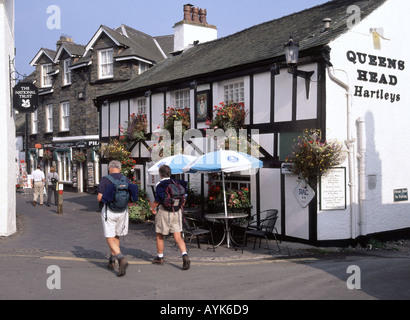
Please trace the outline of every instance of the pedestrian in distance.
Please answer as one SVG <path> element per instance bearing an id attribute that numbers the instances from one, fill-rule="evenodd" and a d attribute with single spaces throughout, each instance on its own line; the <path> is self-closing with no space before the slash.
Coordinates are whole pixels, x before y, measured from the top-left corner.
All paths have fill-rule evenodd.
<path id="1" fill-rule="evenodd" d="M 54 166 L 50 166 L 50 172 L 48 173 L 46 177 L 47 193 L 47 201 L 46 205 L 50 208 L 50 204 L 52 195 L 54 195 L 54 205 L 58 206 L 57 205 L 58 193 L 57 186 L 59 179 L 58 173 L 56 173 L 56 170 Z"/>
<path id="2" fill-rule="evenodd" d="M 41 169 L 41 165 L 39 163 L 36 170 L 32 173 L 33 194 L 33 206 L 37 205 L 36 204 L 37 198 L 40 197 L 40 204 L 42 207 L 43 203 L 44 187 L 45 177 L 44 173 Z"/>
<path id="3" fill-rule="evenodd" d="M 110 250 L 110 255 L 108 263 L 108 269 L 115 270 L 115 262 L 117 259 L 119 264 L 117 277 L 125 276 L 128 265 L 128 261 L 121 252 L 120 245 L 120 236 L 126 236 L 128 233 L 128 223 L 129 218 L 128 211 L 128 201 L 138 201 L 138 187 L 127 178 L 121 174 L 121 162 L 114 160 L 108 164 L 109 175 L 103 177 L 97 189 L 98 193 L 97 198 L 98 201 L 104 203 L 104 205 L 101 211 L 102 224 L 106 241 Z"/>
<path id="4" fill-rule="evenodd" d="M 151 212 L 155 215 L 157 256 L 153 261 L 154 264 L 160 265 L 164 265 L 164 236 L 165 236 L 172 232 L 177 245 L 182 254 L 183 264 L 182 269 L 187 271 L 190 267 L 190 261 L 186 249 L 185 243 L 181 235 L 182 229 L 182 208 L 185 203 L 185 199 L 184 197 L 187 191 L 187 182 L 182 180 L 177 180 L 171 179 L 171 168 L 166 165 L 162 165 L 159 169 L 159 173 L 161 180 L 156 186 L 155 199 L 151 206 Z M 177 190 L 182 187 L 183 196 L 178 199 L 169 199 L 173 196 L 177 198 Z M 176 187 L 173 192 L 169 191 L 172 185 Z M 169 202 L 172 202 L 171 208 Z"/>

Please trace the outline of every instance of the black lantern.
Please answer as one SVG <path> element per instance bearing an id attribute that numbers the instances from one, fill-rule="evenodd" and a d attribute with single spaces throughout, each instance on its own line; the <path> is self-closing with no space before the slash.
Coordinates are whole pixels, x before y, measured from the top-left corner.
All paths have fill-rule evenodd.
<path id="1" fill-rule="evenodd" d="M 294 41 L 292 37 L 291 35 L 289 40 L 284 46 L 286 61 L 289 66 L 292 66 L 297 65 L 298 61 L 299 53 L 299 43 L 295 42 Z"/>
<path id="2" fill-rule="evenodd" d="M 290 36 L 289 41 L 284 44 L 284 48 L 287 65 L 290 67 L 288 72 L 293 75 L 305 79 L 306 87 L 306 91 L 307 99 L 309 99 L 310 88 L 311 78 L 315 71 L 302 71 L 297 69 L 297 67 L 299 56 L 299 43 L 294 41 L 292 36 Z"/>

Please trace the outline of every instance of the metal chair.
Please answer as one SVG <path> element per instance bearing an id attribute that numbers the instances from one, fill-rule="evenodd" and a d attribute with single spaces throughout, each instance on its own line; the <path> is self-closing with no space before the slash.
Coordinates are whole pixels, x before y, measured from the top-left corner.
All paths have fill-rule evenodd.
<path id="1" fill-rule="evenodd" d="M 254 219 L 258 215 L 252 215 L 245 230 L 244 239 L 242 245 L 242 254 L 243 252 L 243 248 L 247 243 L 247 237 L 255 237 L 254 246 L 254 250 L 256 245 L 256 238 L 260 237 L 259 238 L 259 248 L 261 245 L 261 239 L 265 238 L 269 253 L 271 255 L 271 251 L 269 247 L 268 236 L 273 235 L 277 245 L 279 251 L 280 253 L 280 249 L 276 235 L 278 232 L 275 226 L 278 216 L 278 210 L 272 209 L 263 211 L 259 214 L 266 213 L 266 217 L 260 220 Z"/>
<path id="2" fill-rule="evenodd" d="M 195 218 L 183 215 L 182 219 L 183 221 L 183 229 L 184 237 L 189 237 L 189 242 L 188 253 L 191 246 L 192 238 L 196 236 L 198 247 L 199 248 L 200 248 L 200 244 L 199 237 L 206 234 L 210 236 L 211 242 L 213 247 L 213 251 L 215 252 L 215 248 L 213 238 L 213 236 L 210 228 L 205 225 L 205 222 Z"/>

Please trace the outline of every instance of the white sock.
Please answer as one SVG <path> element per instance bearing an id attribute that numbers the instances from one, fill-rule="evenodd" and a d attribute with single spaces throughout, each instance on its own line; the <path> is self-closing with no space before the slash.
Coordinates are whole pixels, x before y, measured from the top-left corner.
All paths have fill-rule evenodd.
<path id="1" fill-rule="evenodd" d="M 158 254 L 159 259 L 160 258 L 163 258 L 164 254 Z"/>
<path id="2" fill-rule="evenodd" d="M 187 252 L 182 252 L 182 256 L 185 255 L 187 255 Z"/>

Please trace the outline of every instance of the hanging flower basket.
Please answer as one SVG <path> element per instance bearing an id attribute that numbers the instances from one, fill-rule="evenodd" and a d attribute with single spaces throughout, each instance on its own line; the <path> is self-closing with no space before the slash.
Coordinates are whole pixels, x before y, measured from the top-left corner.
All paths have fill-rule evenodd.
<path id="1" fill-rule="evenodd" d="M 127 123 L 127 125 L 123 132 L 126 137 L 128 141 L 135 142 L 145 141 L 147 139 L 146 135 L 147 133 L 147 119 L 145 114 L 143 115 L 136 115 L 135 113 L 130 116 L 130 120 Z"/>
<path id="2" fill-rule="evenodd" d="M 163 116 L 165 116 L 164 125 L 163 123 L 162 129 L 166 130 L 170 133 L 172 138 L 174 135 L 174 124 L 177 120 L 182 122 L 182 132 L 183 134 L 186 130 L 190 129 L 190 108 L 174 109 L 176 108 L 168 107 L 165 113 L 163 113 Z"/>
<path id="3" fill-rule="evenodd" d="M 43 155 L 43 159 L 46 161 L 51 161 L 53 159 L 53 155 L 51 151 L 50 150 L 46 150 Z"/>
<path id="4" fill-rule="evenodd" d="M 343 163 L 346 157 L 346 153 L 343 148 L 343 144 L 336 141 L 321 141 L 320 137 L 319 130 L 310 130 L 306 129 L 295 141 L 294 149 L 291 155 L 286 158 L 286 162 L 293 164 L 290 170 L 294 174 L 308 182 L 316 183 L 318 178 L 328 172 L 328 170 Z"/>
<path id="5" fill-rule="evenodd" d="M 225 130 L 232 129 L 237 130 L 243 127 L 245 123 L 246 114 L 243 103 L 239 103 L 231 102 L 227 104 L 221 102 L 219 106 L 214 106 L 213 119 L 208 119 L 206 123 L 210 128 L 215 129 L 221 129 Z"/>
<path id="6" fill-rule="evenodd" d="M 82 163 L 85 162 L 86 158 L 86 155 L 85 154 L 81 152 L 76 152 L 78 153 L 75 153 L 73 157 L 75 161 Z"/>

